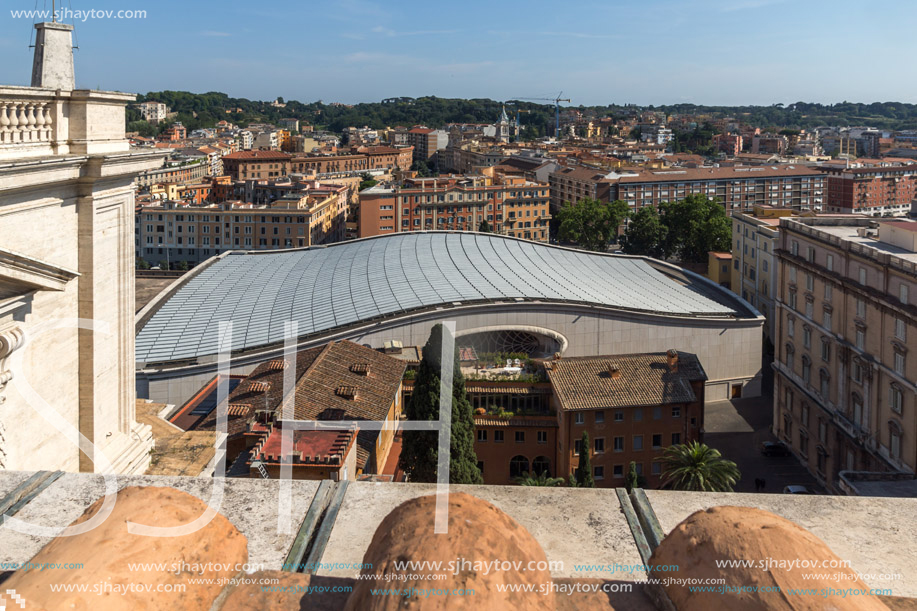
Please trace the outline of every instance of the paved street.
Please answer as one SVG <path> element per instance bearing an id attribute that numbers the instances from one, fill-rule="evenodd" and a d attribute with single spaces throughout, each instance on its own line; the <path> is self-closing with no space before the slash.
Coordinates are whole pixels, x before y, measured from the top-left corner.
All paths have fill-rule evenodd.
<path id="1" fill-rule="evenodd" d="M 736 492 L 755 492 L 754 481 L 758 477 L 766 481 L 765 493 L 781 493 L 784 486 L 791 484 L 811 485 L 818 490 L 823 491 L 795 457 L 768 457 L 760 455 L 761 442 L 777 440 L 770 432 L 772 409 L 770 396 L 714 402 L 707 404 L 705 415 L 705 443 L 718 450 L 727 458 L 736 462 L 742 474 L 742 478 L 736 487 Z"/>

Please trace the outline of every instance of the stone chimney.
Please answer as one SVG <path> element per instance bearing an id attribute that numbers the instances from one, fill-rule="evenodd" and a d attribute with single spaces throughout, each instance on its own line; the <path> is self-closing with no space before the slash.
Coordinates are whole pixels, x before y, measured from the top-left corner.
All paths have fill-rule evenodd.
<path id="1" fill-rule="evenodd" d="M 672 372 L 676 372 L 678 370 L 679 356 L 675 349 L 669 349 L 666 354 L 667 365 L 669 370 Z"/>
<path id="2" fill-rule="evenodd" d="M 58 89 L 72 92 L 75 86 L 72 37 L 73 25 L 52 22 L 34 24 L 37 32 L 36 37 L 31 86 L 41 88 Z"/>
<path id="3" fill-rule="evenodd" d="M 616 380 L 620 379 L 621 375 L 621 371 L 619 365 L 616 363 L 610 363 L 608 367 L 608 372 L 609 376 L 612 380 Z"/>

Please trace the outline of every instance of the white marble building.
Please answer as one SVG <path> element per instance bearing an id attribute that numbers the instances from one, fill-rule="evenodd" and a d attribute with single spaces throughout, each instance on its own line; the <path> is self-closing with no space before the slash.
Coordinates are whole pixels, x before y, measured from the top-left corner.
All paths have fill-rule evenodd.
<path id="1" fill-rule="evenodd" d="M 148 466 L 152 440 L 151 428 L 135 421 L 134 344 L 133 321 L 134 290 L 132 229 L 135 174 L 161 164 L 160 153 L 132 153 L 125 137 L 125 107 L 135 98 L 132 94 L 74 89 L 71 26 L 57 23 L 39 23 L 31 87 L 0 86 L 0 469 L 51 469 L 92 472 L 142 473 Z M 74 441 L 78 431 L 90 444 L 82 454 Z"/>

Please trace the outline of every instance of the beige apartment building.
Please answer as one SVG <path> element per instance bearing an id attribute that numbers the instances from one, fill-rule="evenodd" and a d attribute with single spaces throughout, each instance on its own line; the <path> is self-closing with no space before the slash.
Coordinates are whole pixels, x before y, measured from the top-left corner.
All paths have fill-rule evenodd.
<path id="1" fill-rule="evenodd" d="M 195 264 L 229 250 L 275 250 L 306 247 L 344 240 L 346 219 L 349 208 L 346 187 L 332 187 L 313 189 L 305 193 L 292 193 L 264 206 L 237 202 L 193 206 L 183 202 L 166 202 L 142 207 L 135 217 L 135 256 L 151 264 L 164 266 L 182 261 Z"/>
<path id="2" fill-rule="evenodd" d="M 787 444 L 817 479 L 833 492 L 848 491 L 855 479 L 883 477 L 872 473 L 914 474 L 917 464 L 917 417 L 915 413 L 915 382 L 917 378 L 917 356 L 909 353 L 917 334 L 917 222 L 901 220 L 879 221 L 866 218 L 817 217 L 781 219 L 778 242 L 779 280 L 776 303 L 776 332 L 774 433 Z"/>
<path id="3" fill-rule="evenodd" d="M 826 178 L 822 172 L 815 168 L 798 165 L 774 165 L 776 166 L 693 168 L 657 170 L 622 176 L 614 182 L 610 195 L 611 199 L 625 200 L 633 210 L 649 205 L 657 206 L 663 202 L 680 200 L 690 195 L 699 194 L 716 199 L 725 206 L 727 213 L 737 210 L 750 212 L 757 204 L 798 210 L 821 210 L 826 198 Z"/>
<path id="4" fill-rule="evenodd" d="M 732 264 L 730 286 L 733 291 L 747 301 L 766 317 L 765 334 L 772 343 L 775 339 L 774 332 L 775 297 L 777 286 L 777 259 L 776 255 L 780 218 L 792 216 L 793 210 L 776 208 L 768 206 L 755 206 L 752 213 L 745 213 L 737 211 L 732 213 Z"/>

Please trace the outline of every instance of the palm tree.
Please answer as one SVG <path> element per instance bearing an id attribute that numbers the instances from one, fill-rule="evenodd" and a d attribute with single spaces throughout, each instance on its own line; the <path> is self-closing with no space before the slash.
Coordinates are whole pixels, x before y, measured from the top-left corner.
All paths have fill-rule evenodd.
<path id="1" fill-rule="evenodd" d="M 526 472 L 514 479 L 515 482 L 523 486 L 529 486 L 552 487 L 558 486 L 564 481 L 563 478 L 556 478 L 548 476 L 547 470 L 538 473 L 530 472 Z"/>
<path id="2" fill-rule="evenodd" d="M 663 465 L 663 487 L 672 489 L 689 491 L 730 492 L 741 477 L 740 472 L 735 463 L 722 457 L 719 451 L 695 441 L 685 444 L 670 445 L 660 459 Z"/>

